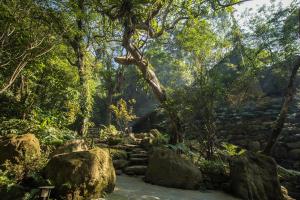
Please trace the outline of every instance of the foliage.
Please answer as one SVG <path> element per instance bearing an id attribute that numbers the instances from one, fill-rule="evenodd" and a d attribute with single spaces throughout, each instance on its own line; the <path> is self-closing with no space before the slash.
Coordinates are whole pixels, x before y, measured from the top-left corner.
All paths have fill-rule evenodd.
<path id="1" fill-rule="evenodd" d="M 19 135 L 28 133 L 32 133 L 36 135 L 43 146 L 52 145 L 56 146 L 60 144 L 63 144 L 64 141 L 71 139 L 75 139 L 76 135 L 76 133 L 66 128 L 57 126 L 56 122 L 51 120 L 51 118 L 46 118 L 44 116 L 42 121 L 36 121 L 38 120 L 33 121 L 16 119 L 5 120 L 0 123 L 0 135 L 4 135 L 13 134 Z"/>
<path id="2" fill-rule="evenodd" d="M 169 135 L 161 132 L 156 129 L 151 129 L 149 133 L 154 136 L 153 140 L 152 141 L 152 145 L 158 145 L 156 146 L 162 145 L 166 145 L 168 143 L 169 139 Z"/>
<path id="3" fill-rule="evenodd" d="M 121 134 L 120 133 L 116 128 L 114 125 L 107 125 L 109 126 L 104 126 L 104 128 L 100 130 L 100 140 L 106 140 L 110 137 L 117 137 Z"/>
<path id="4" fill-rule="evenodd" d="M 192 156 L 196 154 L 192 151 L 191 151 L 189 147 L 183 143 L 179 143 L 175 145 L 169 144 L 168 144 L 165 146 L 171 149 L 176 152 L 181 153 L 182 153 L 188 156 Z"/>
<path id="5" fill-rule="evenodd" d="M 110 148 L 109 150 L 110 154 L 111 155 L 113 159 L 125 159 L 126 161 L 128 154 L 127 156 L 127 152 L 123 150 Z"/>
<path id="6" fill-rule="evenodd" d="M 204 160 L 204 159 L 200 161 L 199 160 L 198 165 L 199 167 L 203 173 L 210 174 L 224 174 L 228 173 L 229 169 L 228 163 L 223 162 L 223 161 L 218 159 L 216 160 Z"/>
<path id="7" fill-rule="evenodd" d="M 44 168 L 48 161 L 48 156 L 47 152 L 44 152 L 41 157 L 37 158 L 26 157 L 18 163 L 13 163 L 8 160 L 4 163 L 2 167 L 4 170 L 1 171 L 1 176 L 2 180 L 0 184 L 10 185 L 11 184 L 17 184 L 21 183 L 24 179 L 30 177 L 34 178 L 39 179 L 41 178 L 39 172 Z"/>
<path id="8" fill-rule="evenodd" d="M 107 142 L 110 145 L 114 145 L 118 144 L 122 142 L 122 134 L 118 131 L 114 125 L 107 125 L 109 126 L 104 126 L 104 128 L 100 130 L 100 140 L 103 141 Z"/>
<path id="9" fill-rule="evenodd" d="M 129 122 L 133 121 L 136 117 L 133 112 L 133 104 L 136 102 L 133 99 L 129 101 L 129 107 L 125 100 L 124 99 L 123 101 L 122 97 L 117 103 L 117 105 L 111 105 L 110 107 L 115 117 L 116 122 L 121 131 L 125 132 L 129 132 L 128 131 Z"/>
<path id="10" fill-rule="evenodd" d="M 231 156 L 240 155 L 244 153 L 245 151 L 246 150 L 242 149 L 235 145 L 228 143 L 222 143 L 222 147 L 225 149 L 221 151 L 223 152 L 221 153 L 225 153 L 225 155 Z"/>

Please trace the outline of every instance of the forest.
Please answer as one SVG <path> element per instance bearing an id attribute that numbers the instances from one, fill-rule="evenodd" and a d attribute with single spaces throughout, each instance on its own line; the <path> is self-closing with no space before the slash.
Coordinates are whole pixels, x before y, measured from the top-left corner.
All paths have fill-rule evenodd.
<path id="1" fill-rule="evenodd" d="M 0 200 L 33 200 L 37 199 L 72 200 L 287 200 L 300 200 L 300 34 L 300 0 L 0 0 Z"/>

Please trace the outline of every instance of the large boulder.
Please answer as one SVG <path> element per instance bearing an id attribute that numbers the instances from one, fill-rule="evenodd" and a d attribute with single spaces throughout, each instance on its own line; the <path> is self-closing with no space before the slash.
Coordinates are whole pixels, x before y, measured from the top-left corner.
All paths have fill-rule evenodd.
<path id="1" fill-rule="evenodd" d="M 84 142 L 86 141 L 79 139 L 75 139 L 77 140 L 71 140 L 66 142 L 62 145 L 60 146 L 52 152 L 51 157 L 53 157 L 55 155 L 66 153 L 68 153 L 80 151 L 87 151 L 88 149 L 88 145 Z"/>
<path id="2" fill-rule="evenodd" d="M 279 182 L 277 171 L 277 167 L 275 161 L 270 157 L 264 155 L 251 152 L 246 152 L 241 155 L 232 157 L 230 161 L 230 173 L 231 183 L 230 188 L 234 195 L 243 199 L 248 200 L 282 200 L 284 199 Z"/>
<path id="3" fill-rule="evenodd" d="M 114 190 L 116 178 L 115 171 L 110 155 L 107 149 L 95 148 L 88 151 L 83 151 L 73 152 L 66 154 L 59 154 L 51 158 L 49 162 L 45 168 L 45 174 L 46 178 L 50 180 L 55 186 L 54 193 L 56 197 L 63 197 L 70 200 L 79 199 L 83 199 L 98 198 L 102 196 L 106 193 L 110 193 Z"/>
<path id="4" fill-rule="evenodd" d="M 186 189 L 197 189 L 202 181 L 202 175 L 200 171 L 192 162 L 181 157 L 171 150 L 166 148 L 154 148 L 149 158 L 149 163 L 145 178 L 145 181 L 154 184 L 169 187 L 179 188 Z"/>
<path id="5" fill-rule="evenodd" d="M 13 163 L 17 164 L 25 160 L 26 159 L 36 159 L 40 157 L 41 153 L 39 141 L 33 134 L 26 134 L 22 135 L 11 135 L 3 137 L 1 137 L 0 142 L 0 165 L 4 163 L 7 159 Z"/>

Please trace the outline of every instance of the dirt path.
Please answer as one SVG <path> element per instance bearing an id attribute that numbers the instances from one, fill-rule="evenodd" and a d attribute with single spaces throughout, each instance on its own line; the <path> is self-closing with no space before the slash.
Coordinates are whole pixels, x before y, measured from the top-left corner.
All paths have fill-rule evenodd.
<path id="1" fill-rule="evenodd" d="M 176 189 L 163 187 L 149 184 L 145 183 L 139 178 L 131 177 L 123 175 L 117 177 L 117 185 L 114 192 L 105 198 L 107 200 L 237 200 L 237 198 L 232 197 L 229 195 L 219 191 L 207 191 L 203 192 L 197 191 Z"/>

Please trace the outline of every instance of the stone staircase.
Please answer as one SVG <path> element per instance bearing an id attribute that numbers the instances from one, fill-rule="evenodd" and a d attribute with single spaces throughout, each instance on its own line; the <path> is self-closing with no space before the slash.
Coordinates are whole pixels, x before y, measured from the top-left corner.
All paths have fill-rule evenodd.
<path id="1" fill-rule="evenodd" d="M 120 175 L 124 173 L 130 176 L 144 176 L 147 170 L 148 164 L 148 151 L 138 145 L 131 145 L 131 147 L 129 148 L 125 148 L 125 149 L 127 153 L 127 159 L 117 159 L 113 160 L 114 166 L 118 175 Z"/>

